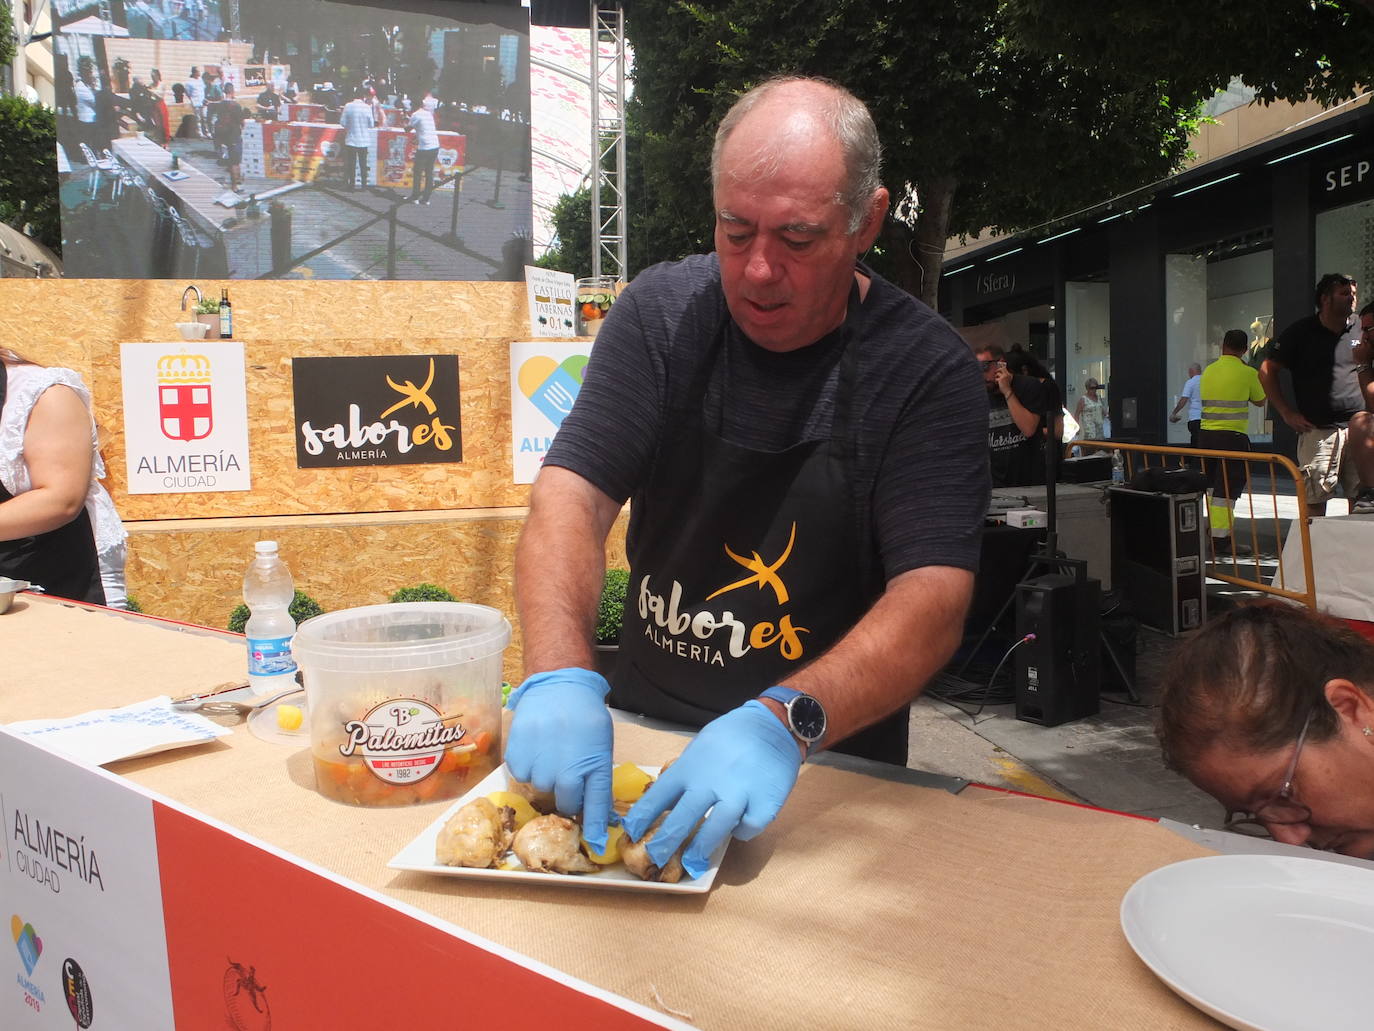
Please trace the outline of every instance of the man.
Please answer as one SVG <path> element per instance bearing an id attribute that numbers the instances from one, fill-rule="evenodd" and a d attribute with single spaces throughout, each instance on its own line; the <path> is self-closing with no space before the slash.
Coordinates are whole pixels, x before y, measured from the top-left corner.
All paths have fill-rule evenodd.
<path id="1" fill-rule="evenodd" d="M 1188 367 L 1188 377 L 1178 397 L 1177 402 L 1170 416 L 1170 422 L 1177 423 L 1180 419 L 1182 410 L 1187 406 L 1187 427 L 1189 434 L 1189 445 L 1193 447 L 1199 446 L 1198 440 L 1201 416 L 1200 407 L 1200 381 L 1202 366 L 1195 362 Z"/>
<path id="2" fill-rule="evenodd" d="M 222 86 L 224 98 L 217 106 L 216 126 L 217 142 L 224 148 L 226 165 L 229 171 L 229 183 L 231 191 L 238 193 L 242 183 L 242 127 L 248 112 L 236 101 L 234 84 L 227 82 Z"/>
<path id="3" fill-rule="evenodd" d="M 1351 417 L 1348 444 L 1359 478 L 1361 486 L 1351 511 L 1358 514 L 1374 514 L 1374 375 L 1371 364 L 1374 359 L 1374 302 L 1359 310 L 1360 338 L 1354 350 L 1355 366 L 1365 409 Z"/>
<path id="4" fill-rule="evenodd" d="M 269 82 L 256 98 L 257 114 L 261 119 L 272 121 L 278 120 L 280 106 L 283 102 L 282 98 L 273 84 Z"/>
<path id="5" fill-rule="evenodd" d="M 977 372 L 967 348 L 938 315 L 857 263 L 880 230 L 889 202 L 879 178 L 880 145 L 868 110 L 846 90 L 820 80 L 779 79 L 751 90 L 725 115 L 712 154 L 716 253 L 646 270 L 621 296 L 602 327 L 579 397 L 544 460 L 517 552 L 516 585 L 529 677 L 509 699 L 515 712 L 506 759 L 513 776 L 556 791 L 560 810 L 583 813 L 583 831 L 596 848 L 604 842 L 610 795 L 612 724 L 605 703 L 704 728 L 624 820 L 634 840 L 672 807 L 648 848 L 655 863 L 665 862 L 714 806 L 682 856 L 687 873 L 698 876 L 725 837 L 751 838 L 773 819 L 792 788 L 804 756 L 870 728 L 854 749 L 904 764 L 906 706 L 953 653 L 971 593 L 988 488 Z M 626 496 L 633 496 L 628 546 L 633 575 L 614 689 L 589 669 L 606 538 Z"/>
<path id="6" fill-rule="evenodd" d="M 1012 372 L 1000 347 L 992 345 L 978 352 L 976 356 L 982 369 L 989 410 L 987 440 L 993 487 L 1021 486 L 1044 483 L 1045 461 L 1042 427 L 1047 395 L 1044 386 L 1033 376 L 1017 375 Z"/>
<path id="7" fill-rule="evenodd" d="M 1298 433 L 1297 464 L 1303 474 L 1308 516 L 1322 516 L 1340 484 L 1352 506 L 1360 485 L 1351 450 L 1347 448 L 1348 428 L 1351 417 L 1364 408 L 1353 347 L 1343 343 L 1356 301 L 1356 282 L 1345 274 L 1333 273 L 1322 276 L 1313 292 L 1316 312 L 1293 323 L 1281 332 L 1258 372 L 1268 398 L 1282 419 Z M 1279 371 L 1285 367 L 1291 373 L 1295 407 L 1280 388 Z"/>
<path id="8" fill-rule="evenodd" d="M 204 86 L 204 108 L 206 123 L 204 127 L 209 137 L 218 140 L 217 124 L 221 105 L 225 98 L 224 85 L 220 79 L 206 72 L 202 79 Z"/>
<path id="9" fill-rule="evenodd" d="M 1247 405 L 1263 406 L 1265 394 L 1255 370 L 1242 360 L 1250 348 L 1247 333 L 1239 329 L 1227 331 L 1223 338 L 1221 356 L 1209 365 L 1200 377 L 1201 418 L 1197 444 L 1202 449 L 1237 452 L 1250 450 Z M 1232 539 L 1234 501 L 1243 493 L 1247 479 L 1247 464 L 1238 460 L 1211 460 L 1209 464 L 1211 533 L 1214 555 L 1250 553 L 1249 546 Z"/>
<path id="10" fill-rule="evenodd" d="M 206 101 L 205 86 L 201 78 L 198 66 L 192 66 L 188 78 L 184 83 L 186 98 L 196 117 L 197 131 L 202 138 L 209 138 L 207 126 L 205 105 Z"/>
<path id="11" fill-rule="evenodd" d="M 415 134 L 416 146 L 412 172 L 412 186 L 408 202 L 427 206 L 434 190 L 434 169 L 440 146 L 440 141 L 435 124 L 434 111 L 437 107 L 437 100 L 432 94 L 426 93 L 421 105 L 408 119 L 408 130 Z M 425 184 L 422 191 L 422 179 Z"/>
<path id="12" fill-rule="evenodd" d="M 368 184 L 368 152 L 375 124 L 371 106 L 367 99 L 367 89 L 359 86 L 354 93 L 354 97 L 342 110 L 339 123 L 344 130 L 343 153 L 346 189 L 354 191 L 355 176 L 360 182 L 365 190 Z"/>

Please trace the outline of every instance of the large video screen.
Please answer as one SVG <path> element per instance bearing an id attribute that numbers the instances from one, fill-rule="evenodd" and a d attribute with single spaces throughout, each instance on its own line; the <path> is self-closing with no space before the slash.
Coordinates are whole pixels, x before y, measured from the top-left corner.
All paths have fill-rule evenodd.
<path id="1" fill-rule="evenodd" d="M 532 255 L 529 13 L 519 7 L 457 2 L 442 5 L 444 15 L 312 0 L 55 0 L 59 164 L 66 274 L 86 278 L 289 278 L 519 281 Z"/>

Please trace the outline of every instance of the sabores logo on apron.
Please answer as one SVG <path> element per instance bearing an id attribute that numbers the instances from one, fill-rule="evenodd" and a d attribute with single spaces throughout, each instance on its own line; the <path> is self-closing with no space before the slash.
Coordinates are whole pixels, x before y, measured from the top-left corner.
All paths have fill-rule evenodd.
<path id="1" fill-rule="evenodd" d="M 776 649 L 781 657 L 794 662 L 804 655 L 802 636 L 810 630 L 794 625 L 791 613 L 781 611 L 791 599 L 782 569 L 793 553 L 797 534 L 794 522 L 786 545 L 778 556 L 768 561 L 755 550 L 745 557 L 724 544 L 725 553 L 748 574 L 714 590 L 694 612 L 682 612 L 682 585 L 675 579 L 666 597 L 651 590 L 651 573 L 641 577 L 637 591 L 637 611 L 645 626 L 644 633 L 659 647 L 686 660 L 724 667 L 730 658 L 738 659 L 755 649 Z M 752 588 L 775 598 L 779 611 L 776 619 L 739 620 L 730 608 L 708 609 L 706 604 L 741 590 Z"/>

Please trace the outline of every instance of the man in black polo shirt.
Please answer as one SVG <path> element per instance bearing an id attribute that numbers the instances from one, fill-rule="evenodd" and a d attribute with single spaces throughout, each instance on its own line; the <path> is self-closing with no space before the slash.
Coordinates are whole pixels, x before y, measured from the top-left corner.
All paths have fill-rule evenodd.
<path id="1" fill-rule="evenodd" d="M 1352 506 L 1361 486 L 1352 451 L 1347 448 L 1349 420 L 1364 409 L 1352 341 L 1348 341 L 1351 315 L 1356 305 L 1356 283 L 1350 276 L 1335 273 L 1322 276 L 1314 291 L 1316 311 L 1284 329 L 1261 364 L 1259 374 L 1267 396 L 1283 420 L 1298 433 L 1297 463 L 1304 476 L 1308 515 L 1321 516 L 1339 484 Z M 1279 368 L 1290 370 L 1296 407 L 1280 389 Z"/>

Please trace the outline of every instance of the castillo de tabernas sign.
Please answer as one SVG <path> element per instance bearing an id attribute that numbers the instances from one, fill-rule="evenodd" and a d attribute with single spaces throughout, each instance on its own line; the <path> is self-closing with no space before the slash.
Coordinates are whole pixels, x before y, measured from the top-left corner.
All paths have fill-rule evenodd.
<path id="1" fill-rule="evenodd" d="M 121 367 L 128 487 L 129 494 L 243 491 L 251 489 L 243 344 L 236 341 L 187 343 L 126 343 L 121 345 Z"/>

